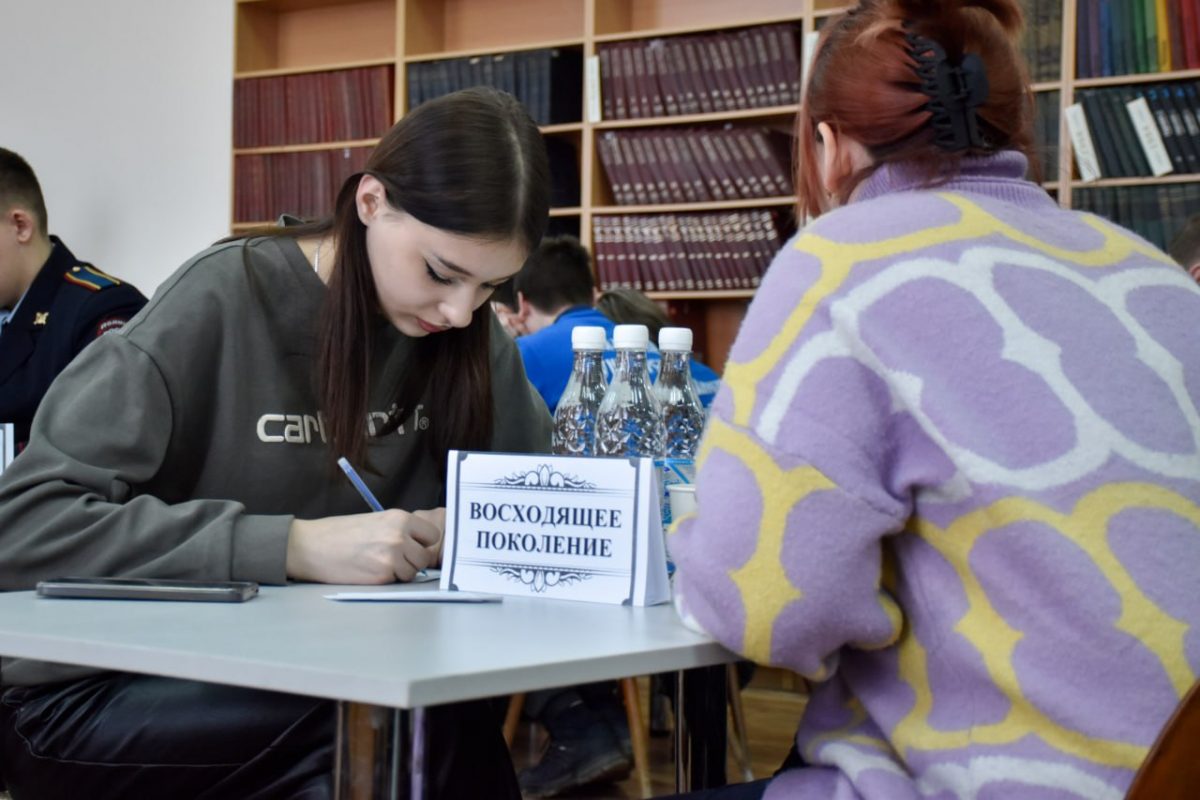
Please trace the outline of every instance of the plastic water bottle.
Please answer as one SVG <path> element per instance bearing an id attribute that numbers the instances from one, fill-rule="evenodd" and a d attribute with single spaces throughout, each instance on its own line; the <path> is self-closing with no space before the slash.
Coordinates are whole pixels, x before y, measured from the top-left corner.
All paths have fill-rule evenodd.
<path id="1" fill-rule="evenodd" d="M 555 411 L 551 452 L 562 455 L 595 455 L 595 429 L 598 411 L 607 387 L 602 360 L 606 342 L 606 330 L 598 326 L 577 326 L 572 331 L 572 346 L 574 353 L 573 371 Z"/>
<path id="2" fill-rule="evenodd" d="M 660 405 L 653 392 L 646 367 L 646 350 L 649 343 L 648 329 L 643 325 L 619 325 L 614 328 L 613 340 L 617 355 L 612 379 L 601 403 L 596 426 L 596 454 L 603 456 L 625 456 L 661 458 L 663 454 L 665 434 Z"/>
<path id="3" fill-rule="evenodd" d="M 677 484 L 694 482 L 694 460 L 705 421 L 705 413 L 690 371 L 690 362 L 693 337 L 691 329 L 678 327 L 665 327 L 660 329 L 658 341 L 661 361 L 654 389 L 662 407 L 665 432 L 665 457 L 659 462 L 662 489 L 661 510 L 663 530 L 667 531 L 673 523 L 673 513 L 670 503 L 670 486 Z M 673 561 L 668 550 L 668 572 L 673 575 Z"/>
<path id="4" fill-rule="evenodd" d="M 693 339 L 692 330 L 680 327 L 665 327 L 660 330 L 658 343 L 662 362 L 653 388 L 661 405 L 665 429 L 665 458 L 670 459 L 694 459 L 705 421 L 705 413 L 689 368 Z"/>

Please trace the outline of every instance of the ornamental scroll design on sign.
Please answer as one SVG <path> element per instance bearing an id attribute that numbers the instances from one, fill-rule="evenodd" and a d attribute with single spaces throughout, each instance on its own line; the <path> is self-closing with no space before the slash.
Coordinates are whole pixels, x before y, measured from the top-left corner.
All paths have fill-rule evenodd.
<path id="1" fill-rule="evenodd" d="M 516 472 L 506 477 L 499 478 L 494 481 L 495 485 L 513 488 L 520 488 L 544 490 L 566 490 L 575 491 L 596 489 L 596 485 L 591 482 L 570 474 L 558 471 L 543 463 L 535 469 L 526 471 Z"/>
<path id="2" fill-rule="evenodd" d="M 549 588 L 557 586 L 570 586 L 593 577 L 586 571 L 579 571 L 518 566 L 494 565 L 490 569 L 498 574 L 528 586 L 536 593 L 543 593 Z"/>

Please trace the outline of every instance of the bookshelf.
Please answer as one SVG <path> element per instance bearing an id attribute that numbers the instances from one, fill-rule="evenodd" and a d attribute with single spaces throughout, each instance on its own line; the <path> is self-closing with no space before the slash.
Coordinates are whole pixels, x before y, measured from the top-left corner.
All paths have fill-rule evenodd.
<path id="1" fill-rule="evenodd" d="M 724 219 L 735 227 L 740 219 L 768 213 L 780 240 L 794 230 L 792 195 L 768 184 L 721 193 L 676 194 L 670 185 L 655 195 L 617 197 L 603 150 L 615 138 L 625 137 L 633 163 L 648 170 L 643 183 L 672 182 L 662 163 L 638 161 L 635 144 L 669 162 L 668 143 L 681 147 L 681 138 L 729 132 L 728 151 L 733 155 L 751 133 L 769 138 L 790 133 L 798 107 L 796 93 L 754 88 L 747 75 L 772 75 L 779 62 L 763 53 L 780 30 L 788 30 L 795 47 L 848 4 L 838 0 L 511 0 L 235 0 L 235 66 L 234 231 L 274 218 L 281 202 L 297 202 L 312 214 L 393 121 L 424 98 L 479 81 L 510 89 L 529 106 L 547 139 L 556 184 L 550 231 L 576 233 L 603 263 L 606 232 L 624 224 L 646 228 L 652 247 L 665 235 L 653 225 Z M 1101 0 L 1023 0 L 1029 29 L 1025 43 L 1037 106 L 1043 185 L 1063 204 L 1115 215 L 1160 192 L 1162 209 L 1200 194 L 1200 168 L 1161 175 L 1107 175 L 1085 182 L 1076 166 L 1065 111 L 1087 93 L 1195 83 L 1200 91 L 1200 60 L 1150 58 L 1163 32 L 1178 45 L 1180 32 L 1155 24 L 1154 12 L 1178 8 L 1200 33 L 1200 0 L 1121 0 L 1122 12 L 1143 37 L 1135 46 L 1108 32 L 1105 45 L 1121 47 L 1128 63 L 1094 56 L 1095 33 L 1089 17 Z M 648 295 L 665 303 L 674 319 L 695 329 L 701 358 L 720 370 L 754 287 L 731 285 L 720 288 L 659 288 L 647 280 Z M 685 107 L 685 82 L 744 92 L 741 102 Z M 296 120 L 319 115 L 324 122 L 263 139 L 263 116 L 290 112 Z M 301 99 L 314 93 L 340 109 L 365 103 L 376 111 L 352 124 L 334 124 L 338 112 Z M 617 115 L 610 101 L 626 53 L 632 65 L 626 112 Z M 691 56 L 703 77 L 678 77 Z M 254 83 L 265 87 L 261 97 L 237 100 Z M 1169 236 L 1167 220 L 1146 233 Z M 265 192 L 260 185 L 272 179 L 280 184 Z M 1111 75 L 1114 64 L 1135 67 Z M 1077 30 L 1089 34 L 1077 48 Z M 606 101 L 596 91 L 607 83 Z M 313 170 L 315 178 L 291 174 Z"/>

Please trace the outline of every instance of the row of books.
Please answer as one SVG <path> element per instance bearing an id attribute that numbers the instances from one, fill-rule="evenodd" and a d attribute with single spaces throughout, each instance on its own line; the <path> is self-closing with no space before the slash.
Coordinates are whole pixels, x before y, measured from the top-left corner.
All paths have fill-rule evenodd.
<path id="1" fill-rule="evenodd" d="M 755 289 L 781 244 L 781 230 L 774 212 L 763 210 L 714 214 L 677 214 L 600 216 L 593 217 L 593 252 L 598 281 L 602 289 L 629 288 L 647 291 Z"/>
<path id="2" fill-rule="evenodd" d="M 303 217 L 323 217 L 332 213 L 336 194 L 347 177 L 364 169 L 373 147 L 357 147 L 315 151 L 238 155 L 235 159 L 235 191 L 234 222 L 266 222 L 288 212 Z"/>
<path id="3" fill-rule="evenodd" d="M 1062 24 L 1063 0 L 1022 0 L 1026 23 L 1022 46 L 1022 51 L 1028 66 L 1031 80 L 1036 82 L 1055 81 L 1061 77 Z"/>
<path id="4" fill-rule="evenodd" d="M 1078 90 L 1076 96 L 1082 107 L 1102 177 L 1139 177 L 1170 173 L 1200 174 L 1200 81 L 1165 84 L 1110 87 Z"/>
<path id="5" fill-rule="evenodd" d="M 492 86 L 507 92 L 519 99 L 539 125 L 579 122 L 582 118 L 582 51 L 578 48 L 552 48 L 432 61 L 409 63 L 407 67 L 408 107 L 413 108 L 428 100 L 466 88 L 482 85 Z"/>
<path id="6" fill-rule="evenodd" d="M 1124 187 L 1101 187 L 1078 189 L 1072 194 L 1072 204 L 1075 208 L 1099 214 L 1137 233 L 1165 251 L 1173 239 L 1184 227 L 1190 215 L 1200 209 L 1200 182 L 1176 184 Z"/>
<path id="7" fill-rule="evenodd" d="M 1079 0 L 1077 9 L 1076 48 L 1076 76 L 1082 78 L 1158 72 L 1200 68 L 1200 0 Z"/>
<path id="8" fill-rule="evenodd" d="M 791 137 L 763 128 L 727 126 L 723 128 L 664 129 L 604 132 L 596 140 L 597 152 L 609 182 L 615 203 L 620 205 L 699 202 L 792 195 L 793 191 L 791 176 Z"/>
<path id="9" fill-rule="evenodd" d="M 796 27 L 789 25 L 765 25 L 736 31 L 612 43 L 600 46 L 601 113 L 604 119 L 635 119 L 798 104 L 800 95 L 800 62 Z"/>
<path id="10" fill-rule="evenodd" d="M 259 78 L 237 79 L 234 83 L 234 148 L 240 148 L 359 140 L 381 137 L 394 122 L 392 107 L 393 67 L 382 66 Z"/>
<path id="11" fill-rule="evenodd" d="M 235 222 L 257 222 L 270 220 L 285 212 L 307 217 L 320 217 L 331 213 L 333 201 L 345 178 L 364 169 L 373 147 L 359 147 L 289 153 L 248 154 L 237 156 L 235 168 Z M 578 156 L 573 146 L 564 140 L 547 136 L 553 206 L 578 206 L 580 202 Z"/>
<path id="12" fill-rule="evenodd" d="M 1060 93 L 1056 91 L 1035 93 L 1034 133 L 1035 151 L 1040 168 L 1040 175 L 1031 175 L 1032 179 L 1042 181 L 1052 181 L 1058 178 L 1060 114 Z"/>

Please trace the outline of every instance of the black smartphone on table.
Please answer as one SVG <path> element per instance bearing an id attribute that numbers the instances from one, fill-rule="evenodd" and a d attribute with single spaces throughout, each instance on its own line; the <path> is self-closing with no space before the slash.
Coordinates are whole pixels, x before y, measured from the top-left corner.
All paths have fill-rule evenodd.
<path id="1" fill-rule="evenodd" d="M 39 597 L 58 598 L 155 600 L 243 603 L 257 595 L 259 586 L 256 582 L 242 581 L 212 581 L 190 580 L 75 577 L 66 577 L 42 581 L 37 584 L 36 592 Z"/>

